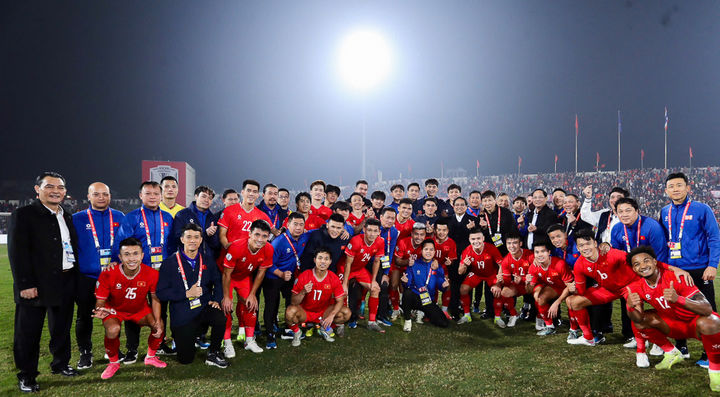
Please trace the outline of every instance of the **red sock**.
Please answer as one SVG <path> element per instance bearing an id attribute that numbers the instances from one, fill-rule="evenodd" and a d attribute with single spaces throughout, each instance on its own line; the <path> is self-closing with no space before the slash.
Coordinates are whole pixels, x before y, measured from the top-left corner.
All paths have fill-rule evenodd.
<path id="1" fill-rule="evenodd" d="M 551 318 L 548 315 L 549 305 L 541 305 L 536 303 L 537 308 L 540 315 L 544 322 L 545 322 L 546 326 L 553 326 L 553 322 Z"/>
<path id="2" fill-rule="evenodd" d="M 109 358 L 109 363 L 117 363 L 119 360 L 118 353 L 119 355 L 119 350 L 120 342 L 118 338 L 111 339 L 105 336 L 104 341 L 105 351 Z"/>
<path id="3" fill-rule="evenodd" d="M 702 343 L 708 357 L 709 365 L 709 369 L 715 371 L 720 371 L 720 333 L 709 335 L 702 335 L 701 338 Z"/>
<path id="4" fill-rule="evenodd" d="M 494 313 L 495 317 L 497 317 L 501 316 L 503 304 L 505 303 L 503 299 L 504 298 L 495 298 L 494 301 Z"/>
<path id="5" fill-rule="evenodd" d="M 591 329 L 589 317 L 588 313 L 586 309 L 582 309 L 580 310 L 574 310 L 570 311 L 572 317 L 574 317 L 579 326 L 583 333 L 583 337 L 588 340 L 594 339 L 594 337 Z"/>
<path id="6" fill-rule="evenodd" d="M 511 316 L 517 316 L 518 314 L 516 309 L 515 306 L 514 298 L 512 297 L 507 297 L 509 298 L 504 298 L 506 301 L 506 306 L 508 309 Z"/>
<path id="7" fill-rule="evenodd" d="M 469 294 L 463 295 L 461 293 L 460 299 L 462 303 L 464 314 L 469 314 L 470 312 L 470 303 L 471 299 Z"/>
<path id="8" fill-rule="evenodd" d="M 578 322 L 577 321 L 572 315 L 572 311 L 570 310 L 568 310 L 568 314 L 570 326 L 570 330 L 578 330 L 579 328 Z"/>
<path id="9" fill-rule="evenodd" d="M 248 310 L 246 306 L 242 305 L 241 313 L 239 311 L 239 317 L 242 316 L 242 324 L 245 329 L 245 334 L 246 338 L 250 338 L 254 337 L 254 332 L 257 319 L 257 312 L 253 310 Z"/>
<path id="10" fill-rule="evenodd" d="M 655 328 L 637 329 L 633 322 L 632 329 L 634 334 L 638 345 L 637 352 L 640 353 L 645 353 L 645 341 L 647 340 L 657 345 L 665 352 L 671 351 L 676 347 L 668 340 L 667 336 L 657 329 Z M 641 352 L 640 345 L 642 342 L 643 348 Z"/>
<path id="11" fill-rule="evenodd" d="M 378 309 L 379 302 L 379 298 L 370 296 L 368 300 L 369 312 L 369 321 L 376 321 L 376 317 Z"/>
<path id="12" fill-rule="evenodd" d="M 226 317 L 226 322 L 224 335 L 224 339 L 230 339 L 231 337 L 232 323 L 232 314 L 227 314 Z"/>
<path id="13" fill-rule="evenodd" d="M 291 326 L 290 324 L 290 328 L 293 332 L 297 332 L 301 330 L 300 329 L 298 325 L 299 324 L 292 324 Z"/>
<path id="14" fill-rule="evenodd" d="M 163 332 L 161 336 L 156 338 L 152 334 L 154 331 L 151 329 L 150 333 L 148 337 L 148 346 L 147 355 L 153 357 L 151 356 L 155 356 L 156 351 L 164 340 L 165 333 Z"/>
<path id="15" fill-rule="evenodd" d="M 392 304 L 393 310 L 399 310 L 399 293 L 397 289 L 394 289 L 389 292 L 390 298 Z"/>
<path id="16" fill-rule="evenodd" d="M 448 307 L 449 305 L 451 294 L 452 293 L 448 290 L 442 293 L 442 306 L 444 307 Z"/>

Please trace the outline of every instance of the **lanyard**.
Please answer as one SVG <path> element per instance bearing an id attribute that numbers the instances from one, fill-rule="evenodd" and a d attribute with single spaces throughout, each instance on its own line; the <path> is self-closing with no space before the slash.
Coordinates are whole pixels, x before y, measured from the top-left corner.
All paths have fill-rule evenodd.
<path id="1" fill-rule="evenodd" d="M 392 229 L 388 228 L 387 234 L 386 245 L 385 255 L 390 255 L 390 246 L 391 234 L 391 230 Z"/>
<path id="2" fill-rule="evenodd" d="M 688 201 L 684 209 L 681 220 L 678 238 L 678 242 L 680 242 L 682 238 L 684 226 L 686 215 L 688 211 L 691 200 L 688 199 Z M 668 210 L 668 230 L 669 236 L 668 240 L 672 242 L 672 216 L 671 214 L 673 205 L 671 203 Z"/>
<path id="3" fill-rule="evenodd" d="M 629 253 L 631 250 L 630 243 L 628 235 L 627 226 L 623 224 L 624 230 L 624 237 L 626 244 L 626 251 Z M 641 218 L 642 217 L 638 216 L 637 236 L 636 237 L 636 247 L 640 245 L 640 238 L 641 222 Z"/>
<path id="4" fill-rule="evenodd" d="M 500 223 L 501 219 L 500 208 L 498 205 L 496 212 L 497 210 L 497 226 L 496 233 L 499 233 L 500 231 Z M 490 226 L 490 222 L 487 211 L 486 213 L 485 211 L 484 214 L 489 229 L 491 233 L 492 231 L 492 230 Z"/>
<path id="5" fill-rule="evenodd" d="M 178 260 L 179 271 L 186 291 L 189 289 L 185 273 L 180 256 L 180 251 L 176 252 L 177 262 Z M 202 255 L 198 255 L 199 257 L 199 266 L 198 283 L 200 283 L 202 276 L 203 268 L 203 264 Z"/>
<path id="6" fill-rule="evenodd" d="M 425 286 L 426 290 L 429 283 L 430 278 L 432 274 L 432 268 L 430 264 L 428 267 L 428 275 L 425 284 Z"/>
<path id="7" fill-rule="evenodd" d="M 288 233 L 285 233 L 284 235 L 289 244 L 292 249 L 297 262 L 299 265 L 299 258 L 296 249 L 292 243 L 288 235 Z"/>
<path id="8" fill-rule="evenodd" d="M 473 216 L 477 217 L 479 216 L 479 212 L 477 213 L 471 208 L 473 207 L 468 207 L 468 209 L 472 214 Z"/>
<path id="9" fill-rule="evenodd" d="M 100 250 L 100 244 L 98 239 L 97 232 L 91 212 L 88 207 L 87 212 L 88 216 L 95 245 L 96 249 Z M 113 218 L 112 214 L 112 210 L 108 209 L 109 213 L 110 233 L 110 247 L 113 247 L 114 237 Z"/>
<path id="10" fill-rule="evenodd" d="M 144 209 L 141 206 L 141 212 L 143 219 L 145 227 L 146 236 L 147 240 L 148 248 L 152 248 L 152 244 L 150 234 L 149 227 Z M 164 244 L 164 230 L 162 217 L 162 213 L 160 210 L 158 211 L 160 218 L 160 246 L 162 247 Z"/>

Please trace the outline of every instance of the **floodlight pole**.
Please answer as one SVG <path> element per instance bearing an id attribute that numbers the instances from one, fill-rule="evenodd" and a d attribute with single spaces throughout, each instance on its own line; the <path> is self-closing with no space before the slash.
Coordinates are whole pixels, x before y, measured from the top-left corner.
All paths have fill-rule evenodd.
<path id="1" fill-rule="evenodd" d="M 363 107 L 362 124 L 362 160 L 361 179 L 366 180 L 366 146 L 367 148 L 366 139 L 367 141 L 366 132 L 366 109 L 365 102 L 363 99 L 362 109 Z"/>

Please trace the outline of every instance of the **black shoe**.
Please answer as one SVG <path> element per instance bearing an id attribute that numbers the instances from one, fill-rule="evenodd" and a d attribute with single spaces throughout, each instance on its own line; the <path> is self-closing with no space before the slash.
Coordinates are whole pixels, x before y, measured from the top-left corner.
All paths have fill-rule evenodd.
<path id="1" fill-rule="evenodd" d="M 91 368 L 93 364 L 93 356 L 91 351 L 83 351 L 85 352 L 81 352 L 81 355 L 79 360 L 77 364 L 77 368 L 78 370 L 87 369 Z"/>
<path id="2" fill-rule="evenodd" d="M 35 379 L 21 378 L 18 382 L 18 386 L 20 391 L 25 393 L 38 392 L 40 389 L 39 385 L 36 381 Z"/>
<path id="3" fill-rule="evenodd" d="M 226 368 L 230 365 L 225 359 L 221 353 L 216 351 L 208 352 L 208 354 L 205 363 L 210 366 L 215 366 L 221 368 Z"/>
<path id="4" fill-rule="evenodd" d="M 68 365 L 64 367 L 53 369 L 51 370 L 52 374 L 59 374 L 68 377 L 76 376 L 79 374 L 75 369 Z"/>
<path id="5" fill-rule="evenodd" d="M 177 353 L 177 349 L 172 347 L 168 346 L 164 341 L 160 346 L 156 353 L 158 355 L 176 355 Z"/>
<path id="6" fill-rule="evenodd" d="M 123 359 L 122 360 L 123 364 L 129 365 L 135 363 L 137 360 L 138 352 L 134 350 L 128 350 Z"/>

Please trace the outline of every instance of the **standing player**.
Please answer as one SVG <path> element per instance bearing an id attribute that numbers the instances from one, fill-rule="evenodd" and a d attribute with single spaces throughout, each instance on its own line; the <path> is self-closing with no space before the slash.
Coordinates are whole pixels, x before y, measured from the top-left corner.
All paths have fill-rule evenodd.
<path id="1" fill-rule="evenodd" d="M 306 192 L 301 192 L 296 195 L 295 200 L 297 213 L 301 214 L 305 219 L 304 227 L 306 231 L 311 231 L 319 228 L 326 222 L 322 218 L 311 213 L 311 196 Z M 282 226 L 286 228 L 288 223 L 288 218 L 286 218 Z"/>
<path id="2" fill-rule="evenodd" d="M 667 338 L 681 339 L 694 338 L 701 340 L 705 349 L 708 353 L 710 385 L 712 391 L 720 392 L 720 318 L 712 309 L 710 304 L 697 287 L 677 280 L 673 273 L 659 268 L 653 249 L 644 245 L 632 250 L 627 257 L 628 263 L 640 278 L 627 287 L 628 295 L 628 313 L 641 334 L 650 341 L 660 346 L 665 353 L 664 359 L 656 365 L 656 369 L 670 369 L 674 364 L 683 360 L 682 354 Z M 649 303 L 655 310 L 643 311 L 643 302 Z"/>
<path id="3" fill-rule="evenodd" d="M 470 271 L 460 287 L 460 299 L 462 303 L 464 314 L 457 323 L 464 324 L 472 321 L 470 313 L 470 292 L 484 281 L 486 284 L 485 292 L 486 304 L 486 310 L 494 309 L 491 295 L 496 294 L 499 298 L 500 290 L 496 285 L 499 266 L 502 260 L 500 253 L 495 246 L 484 241 L 484 237 L 481 228 L 476 228 L 470 231 L 469 239 L 470 244 L 462 253 L 458 270 L 459 274 L 463 274 L 469 269 Z M 496 313 L 497 318 L 500 313 Z"/>
<path id="4" fill-rule="evenodd" d="M 94 312 L 94 317 L 102 319 L 105 330 L 105 349 L 109 359 L 109 364 L 101 375 L 101 379 L 108 379 L 115 375 L 120 367 L 119 356 L 119 336 L 122 321 L 131 321 L 141 326 L 151 327 L 152 331 L 148 338 L 148 350 L 144 361 L 145 365 L 163 368 L 167 365 L 154 355 L 163 340 L 164 332 L 164 326 L 160 316 L 161 307 L 160 302 L 155 294 L 158 280 L 158 271 L 146 266 L 142 266 L 143 251 L 141 242 L 133 237 L 122 240 L 119 244 L 121 266 L 116 266 L 109 270 L 100 273 L 96 290 L 96 308 Z M 152 301 L 152 308 L 148 304 L 147 297 L 149 293 Z"/>
<path id="5" fill-rule="evenodd" d="M 390 278 L 391 265 L 395 251 L 398 242 L 399 232 L 394 226 L 396 219 L 396 211 L 390 207 L 383 208 L 379 218 L 381 224 L 380 235 L 384 240 L 384 254 L 380 259 L 381 267 L 376 280 L 380 285 L 379 303 L 377 321 L 381 324 L 387 326 L 391 326 L 392 324 L 389 319 L 389 298 Z"/>
<path id="6" fill-rule="evenodd" d="M 395 223 L 395 227 L 399 233 L 398 240 L 406 238 L 410 236 L 415 222 L 411 217 L 412 213 L 412 201 L 408 198 L 404 198 L 399 201 L 397 218 Z"/>
<path id="7" fill-rule="evenodd" d="M 295 347 L 300 346 L 302 333 L 298 324 L 309 322 L 321 324 L 320 333 L 326 341 L 331 342 L 335 341 L 330 332 L 332 326 L 343 324 L 350 318 L 351 314 L 349 308 L 343 305 L 346 295 L 343 285 L 338 276 L 328 270 L 331 261 L 331 253 L 329 249 L 322 247 L 315 251 L 314 257 L 315 267 L 300 274 L 292 290 L 292 304 L 287 307 L 285 313 L 285 318 L 293 332 L 293 340 L 291 344 Z"/>
<path id="8" fill-rule="evenodd" d="M 560 304 L 568 297 L 570 290 L 568 286 L 573 280 L 572 272 L 566 263 L 561 259 L 550 256 L 553 246 L 548 240 L 536 240 L 533 250 L 534 258 L 526 276 L 526 291 L 532 291 L 540 315 L 544 323 L 545 327 L 537 332 L 540 337 L 557 333 L 552 319 L 559 317 Z M 571 319 L 568 339 L 576 339 L 578 332 L 578 324 Z"/>
<path id="9" fill-rule="evenodd" d="M 355 192 L 351 194 L 349 201 L 352 207 L 352 210 L 349 215 L 347 220 L 353 227 L 355 231 L 354 235 L 358 233 L 363 229 L 363 222 L 365 219 L 364 198 L 359 192 Z"/>
<path id="10" fill-rule="evenodd" d="M 435 245 L 435 256 L 438 263 L 443 269 L 443 273 L 446 277 L 448 274 L 448 269 L 457 258 L 457 250 L 455 242 L 449 237 L 449 229 L 448 225 L 449 221 L 447 218 L 441 218 L 436 222 L 434 239 Z M 448 312 L 448 307 L 451 295 L 451 290 L 444 290 L 442 296 L 442 310 L 446 317 L 450 319 L 450 315 Z"/>
<path id="11" fill-rule="evenodd" d="M 258 302 L 256 294 L 264 278 L 266 270 L 272 266 L 273 252 L 272 246 L 267 243 L 270 233 L 270 224 L 263 220 L 256 220 L 249 227 L 250 233 L 248 237 L 236 241 L 231 244 L 224 259 L 224 268 L 222 277 L 223 293 L 222 307 L 227 317 L 224 339 L 225 347 L 225 356 L 231 358 L 236 355 L 230 338 L 231 334 L 233 301 L 233 290 L 238 294 L 238 300 L 236 309 L 240 327 L 244 327 L 246 340 L 245 349 L 260 354 L 263 350 L 257 344 L 255 338 L 255 330 L 257 318 Z"/>
<path id="12" fill-rule="evenodd" d="M 390 190 L 391 196 L 393 200 L 388 206 L 396 210 L 396 212 L 399 212 L 399 208 L 400 200 L 404 198 L 405 194 L 405 190 L 402 184 L 396 184 L 391 186 Z"/>
<path id="13" fill-rule="evenodd" d="M 337 202 L 340 195 L 341 191 L 339 187 L 331 184 L 327 184 L 325 190 L 325 201 L 324 205 L 329 208 L 331 208 Z"/>
<path id="14" fill-rule="evenodd" d="M 503 259 L 501 263 L 501 267 L 503 286 L 501 292 L 501 298 L 496 300 L 503 306 L 508 308 L 510 316 L 507 323 L 507 327 L 515 327 L 518 317 L 514 299 L 526 294 L 525 282 L 529 267 L 533 260 L 532 251 L 522 248 L 522 236 L 517 232 L 512 231 L 507 234 L 505 242 L 509 252 Z M 495 322 L 499 327 L 503 328 L 505 324 L 503 320 L 495 318 Z"/>
<path id="15" fill-rule="evenodd" d="M 416 182 L 412 182 L 407 185 L 407 198 L 409 198 L 413 203 L 418 200 L 420 193 L 420 187 L 418 183 Z"/>
<path id="16" fill-rule="evenodd" d="M 350 280 L 354 280 L 363 288 L 370 291 L 370 297 L 368 302 L 369 313 L 367 329 L 382 333 L 386 332 L 377 324 L 376 319 L 379 301 L 380 286 L 376 280 L 380 267 L 380 261 L 384 253 L 384 239 L 379 237 L 381 224 L 378 220 L 373 218 L 365 220 L 364 233 L 353 237 L 347 245 L 345 250 L 346 260 L 343 273 L 343 288 L 347 293 Z M 358 306 L 355 299 L 349 299 L 349 304 L 353 311 L 353 319 L 358 315 L 354 312 Z M 372 260 L 372 272 L 368 272 L 366 267 Z"/>
<path id="17" fill-rule="evenodd" d="M 320 180 L 317 180 L 311 183 L 310 187 L 311 205 L 309 211 L 309 215 L 314 215 L 320 217 L 323 221 L 327 221 L 332 213 L 332 209 L 322 204 L 326 196 L 325 189 L 326 191 L 326 185 L 324 181 Z"/>
<path id="18" fill-rule="evenodd" d="M 421 254 L 422 249 L 421 244 L 426 238 L 426 229 L 424 224 L 420 223 L 414 223 L 412 231 L 410 236 L 399 240 L 395 250 L 394 259 L 391 264 L 390 281 L 390 298 L 393 308 L 391 319 L 394 320 L 400 315 L 400 294 L 400 283 L 401 275 L 409 264 L 410 259 L 414 260 L 418 258 Z"/>
<path id="19" fill-rule="evenodd" d="M 219 231 L 219 240 L 224 249 L 228 248 L 232 242 L 248 236 L 253 222 L 260 219 L 266 221 L 270 226 L 271 222 L 269 217 L 255 206 L 255 202 L 259 195 L 260 184 L 256 181 L 250 179 L 243 181 L 241 194 L 242 196 L 242 202 L 231 206 L 224 209 L 221 216 L 218 221 Z"/>

